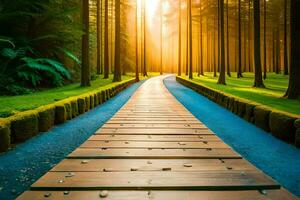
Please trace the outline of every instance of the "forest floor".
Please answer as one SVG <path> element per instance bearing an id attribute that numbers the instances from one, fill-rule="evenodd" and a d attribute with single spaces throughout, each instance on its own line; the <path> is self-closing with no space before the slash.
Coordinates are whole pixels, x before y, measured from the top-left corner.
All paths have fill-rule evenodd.
<path id="1" fill-rule="evenodd" d="M 239 117 L 226 109 L 194 91 L 184 86 L 177 82 L 174 77 L 168 77 L 164 82 L 168 89 L 177 99 L 181 103 L 197 118 L 209 128 L 227 144 L 231 146 L 231 147 L 254 165 L 270 176 L 275 179 L 286 188 L 299 197 L 300 197 L 300 168 L 295 166 L 300 166 L 300 149 L 298 149 L 294 146 L 286 143 L 274 137 L 270 134 Z"/>
<path id="2" fill-rule="evenodd" d="M 300 102 L 297 100 L 290 100 L 283 97 L 288 86 L 288 77 L 281 74 L 267 73 L 267 79 L 264 81 L 266 88 L 253 88 L 254 78 L 254 73 L 243 73 L 244 78 L 236 78 L 236 73 L 232 73 L 232 77 L 226 76 L 226 86 L 217 84 L 218 77 L 213 77 L 213 73 L 205 73 L 205 76 L 198 77 L 195 73 L 193 81 L 195 82 L 220 91 L 254 102 L 282 111 L 294 114 L 300 115 Z M 188 79 L 184 74 L 182 77 Z"/>
<path id="3" fill-rule="evenodd" d="M 76 83 L 64 86 L 46 90 L 42 91 L 35 92 L 30 94 L 14 96 L 0 96 L 0 117 L 8 117 L 18 112 L 34 109 L 41 106 L 50 104 L 60 100 L 66 99 L 66 98 L 79 95 L 101 89 L 104 89 L 111 86 L 117 83 L 112 83 L 113 75 L 110 75 L 109 79 L 103 79 L 102 77 L 98 77 L 96 80 L 91 81 L 91 87 L 80 87 L 80 83 Z M 128 80 L 134 78 L 134 74 L 130 74 L 125 76 L 121 76 L 123 81 Z M 149 73 L 149 77 L 153 76 L 158 75 L 158 73 Z M 143 79 L 143 77 L 140 78 Z"/>

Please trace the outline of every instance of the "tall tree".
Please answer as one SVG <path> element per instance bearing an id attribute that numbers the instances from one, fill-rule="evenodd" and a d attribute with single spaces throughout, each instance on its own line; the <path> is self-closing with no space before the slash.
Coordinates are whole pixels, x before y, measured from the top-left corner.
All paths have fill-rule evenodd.
<path id="1" fill-rule="evenodd" d="M 188 7 L 189 3 L 188 1 L 190 0 L 186 0 L 186 6 L 187 4 L 186 9 L 186 59 L 185 74 L 188 75 L 189 73 L 188 74 L 189 70 L 189 24 L 188 20 L 189 16 L 189 12 Z"/>
<path id="2" fill-rule="evenodd" d="M 287 0 L 284 0 L 284 75 L 288 75 L 288 68 L 289 70 L 288 61 L 288 49 L 287 32 L 287 10 L 288 5 Z"/>
<path id="3" fill-rule="evenodd" d="M 216 77 L 217 77 L 217 73 L 216 60 L 216 36 L 215 38 L 216 34 L 215 35 L 216 29 L 215 27 L 216 23 L 216 19 L 214 18 L 216 18 L 214 15 L 213 20 L 213 37 L 212 41 L 213 45 L 212 43 L 213 49 L 212 47 L 213 61 L 213 73 L 214 71 L 213 76 Z"/>
<path id="4" fill-rule="evenodd" d="M 138 49 L 138 0 L 136 0 L 136 6 L 135 21 L 135 33 L 136 31 L 135 35 L 136 33 L 135 42 L 135 51 L 136 55 L 135 56 L 136 60 L 135 73 L 135 78 L 137 83 L 139 80 L 139 64 Z"/>
<path id="5" fill-rule="evenodd" d="M 220 49 L 221 47 L 220 51 L 221 55 L 220 56 L 220 65 L 221 63 L 220 69 L 220 73 L 219 77 L 218 84 L 226 85 L 225 76 L 225 49 L 224 32 L 224 0 L 219 0 L 219 4 L 220 8 L 219 7 L 220 24 L 220 38 L 221 40 Z"/>
<path id="6" fill-rule="evenodd" d="M 102 54 L 101 49 L 101 32 L 102 30 L 101 23 L 100 21 L 102 16 L 101 15 L 101 10 L 102 0 L 97 0 L 96 4 L 97 4 L 96 8 L 97 12 L 97 18 L 96 16 L 97 26 L 97 35 L 96 33 L 97 37 L 97 65 L 96 70 L 97 68 L 97 74 L 101 74 L 101 52 Z"/>
<path id="7" fill-rule="evenodd" d="M 114 82 L 118 82 L 121 81 L 121 68 L 120 61 L 121 57 L 120 46 L 121 25 L 120 16 L 120 0 L 115 0 L 115 54 L 114 59 L 115 57 L 114 68 L 114 76 L 113 80 Z"/>
<path id="8" fill-rule="evenodd" d="M 265 88 L 262 77 L 261 60 L 261 55 L 260 46 L 261 48 L 260 41 L 260 0 L 254 0 L 254 54 L 255 70 L 255 74 L 254 87 L 258 87 Z"/>
<path id="9" fill-rule="evenodd" d="M 300 99 L 300 61 L 299 57 L 300 53 L 300 11 L 299 13 L 300 7 L 300 1 L 298 0 L 291 0 L 290 11 L 290 32 L 291 36 L 290 37 L 292 42 L 291 43 L 291 60 L 290 67 L 289 84 L 288 89 L 285 96 L 290 99 Z"/>
<path id="10" fill-rule="evenodd" d="M 227 44 L 227 74 L 230 78 L 231 77 L 230 66 L 230 50 L 229 41 L 230 43 L 229 38 L 229 4 L 228 0 L 226 2 L 227 8 L 226 6 L 227 10 L 226 15 L 227 19 L 226 30 L 227 28 L 226 32 L 227 30 L 226 38 L 227 36 L 226 40 L 227 38 L 226 46 Z"/>
<path id="11" fill-rule="evenodd" d="M 148 76 L 147 71 L 147 36 L 146 38 L 147 34 L 147 26 L 146 21 L 147 23 L 146 16 L 147 18 L 146 7 L 146 1 L 142 1 L 143 3 L 144 17 L 143 15 L 144 19 L 144 61 L 143 68 L 144 66 L 143 72 L 143 76 Z"/>
<path id="12" fill-rule="evenodd" d="M 108 42 L 109 38 L 108 25 L 109 27 L 108 18 L 108 0 L 105 0 L 104 4 L 105 9 L 104 24 L 104 79 L 110 78 L 109 77 L 109 40 Z"/>
<path id="13" fill-rule="evenodd" d="M 163 73 L 163 59 L 162 61 L 163 57 L 163 0 L 161 0 L 160 3 L 160 11 L 161 9 L 160 16 L 160 75 L 164 74 Z"/>
<path id="14" fill-rule="evenodd" d="M 263 78 L 266 79 L 267 77 L 267 60 L 266 62 L 267 58 L 267 55 L 266 50 L 267 46 L 266 42 L 267 43 L 266 37 L 267 27 L 267 0 L 264 0 L 264 67 L 263 65 L 264 69 L 264 73 Z"/>
<path id="15" fill-rule="evenodd" d="M 200 22 L 200 39 L 199 37 L 200 43 L 200 75 L 204 75 L 203 62 L 203 28 L 202 13 L 202 1 L 200 1 L 200 7 L 199 12 L 200 10 L 200 15 L 199 15 L 200 17 L 199 22 L 200 20 L 199 24 Z"/>
<path id="16" fill-rule="evenodd" d="M 179 12 L 178 17 L 178 76 L 181 76 L 181 0 L 179 0 L 178 9 L 178 14 Z"/>
<path id="17" fill-rule="evenodd" d="M 81 76 L 81 86 L 85 87 L 91 85 L 90 82 L 90 75 L 89 56 L 89 1 L 87 0 L 82 0 L 82 16 L 83 28 L 82 43 L 82 57 Z"/>
<path id="18" fill-rule="evenodd" d="M 241 39 L 242 41 L 241 34 L 241 0 L 238 0 L 238 62 L 237 77 L 239 78 L 243 77 L 242 72 L 242 48 L 241 43 L 242 43 Z"/>
<path id="19" fill-rule="evenodd" d="M 189 32 L 189 38 L 188 36 L 189 40 L 189 79 L 193 79 L 193 54 L 192 37 L 192 1 L 190 0 L 188 0 L 188 16 Z"/>

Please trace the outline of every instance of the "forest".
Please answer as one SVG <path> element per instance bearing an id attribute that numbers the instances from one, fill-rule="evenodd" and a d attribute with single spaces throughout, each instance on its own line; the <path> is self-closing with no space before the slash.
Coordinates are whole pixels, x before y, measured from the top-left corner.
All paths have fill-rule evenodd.
<path id="1" fill-rule="evenodd" d="M 14 95 L 33 92 L 42 88 L 50 88 L 72 83 L 81 80 L 81 86 L 89 85 L 89 81 L 103 74 L 103 78 L 108 78 L 110 73 L 114 73 L 114 81 L 119 81 L 121 76 L 129 72 L 138 72 L 146 76 L 148 71 L 153 72 L 183 73 L 192 78 L 195 71 L 198 76 L 211 71 L 214 77 L 219 76 L 218 84 L 226 84 L 226 76 L 231 77 L 232 73 L 238 78 L 242 78 L 245 72 L 255 72 L 254 87 L 265 87 L 263 81 L 268 78 L 268 73 L 272 72 L 277 74 L 290 75 L 289 89 L 285 95 L 290 98 L 299 98 L 297 55 L 293 56 L 297 44 L 293 45 L 290 41 L 297 41 L 297 35 L 291 30 L 297 30 L 293 9 L 293 1 L 285 0 L 228 0 L 224 1 L 220 0 L 186 0 L 171 1 L 165 0 L 142 1 L 124 0 L 117 1 L 103 0 L 82 1 L 74 0 L 35 1 L 2 0 L 0 22 L 3 27 L 0 32 L 1 40 L 1 71 L 0 86 L 2 95 Z"/>

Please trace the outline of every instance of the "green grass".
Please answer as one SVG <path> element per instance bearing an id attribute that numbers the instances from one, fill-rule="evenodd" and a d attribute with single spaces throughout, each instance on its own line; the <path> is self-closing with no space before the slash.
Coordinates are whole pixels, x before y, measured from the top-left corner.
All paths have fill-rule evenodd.
<path id="1" fill-rule="evenodd" d="M 69 97 L 80 95 L 84 93 L 91 92 L 97 90 L 102 87 L 103 89 L 110 86 L 112 84 L 112 74 L 109 79 L 105 79 L 99 78 L 91 82 L 91 87 L 80 87 L 79 83 L 72 84 L 65 86 L 47 90 L 25 95 L 13 96 L 0 96 L 0 117 L 7 117 L 12 115 L 18 112 L 23 111 L 34 109 L 41 106 L 50 104 L 60 100 L 65 99 Z M 122 76 L 122 80 L 128 80 L 134 77 L 133 73 L 125 76 Z M 150 73 L 149 76 L 153 76 L 157 75 L 157 73 Z"/>
<path id="2" fill-rule="evenodd" d="M 286 112 L 300 115 L 300 101 L 296 100 L 291 100 L 283 98 L 283 96 L 288 86 L 288 77 L 280 74 L 269 73 L 267 78 L 264 82 L 266 87 L 265 89 L 257 88 L 252 87 L 254 82 L 254 73 L 244 73 L 244 78 L 236 79 L 236 73 L 233 73 L 231 78 L 226 76 L 226 86 L 216 84 L 218 77 L 213 77 L 213 73 L 205 73 L 205 76 L 197 77 L 196 73 L 193 80 L 206 86 L 226 93 L 258 103 L 278 110 Z M 182 77 L 187 79 L 186 75 Z"/>

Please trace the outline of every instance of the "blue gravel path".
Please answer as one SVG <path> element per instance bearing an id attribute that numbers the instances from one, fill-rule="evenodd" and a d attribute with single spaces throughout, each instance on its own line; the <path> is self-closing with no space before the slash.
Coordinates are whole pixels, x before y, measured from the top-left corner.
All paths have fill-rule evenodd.
<path id="1" fill-rule="evenodd" d="M 281 184 L 290 191 L 299 197 L 300 197 L 300 150 L 275 138 L 270 134 L 245 121 L 229 111 L 192 90 L 176 82 L 175 77 L 171 76 L 163 81 L 171 93 L 194 115 L 236 151 L 242 155 L 246 159 L 270 176 L 277 180 Z"/>
<path id="2" fill-rule="evenodd" d="M 7 200 L 13 199 L 29 188 L 31 184 L 48 171 L 56 164 L 58 163 L 66 156 L 79 146 L 86 140 L 100 127 L 116 113 L 128 100 L 131 96 L 142 83 L 142 81 L 133 85 L 107 102 L 89 112 L 82 115 L 64 124 L 57 126 L 48 132 L 37 136 L 22 144 L 7 153 L 0 155 L 0 200 Z"/>

